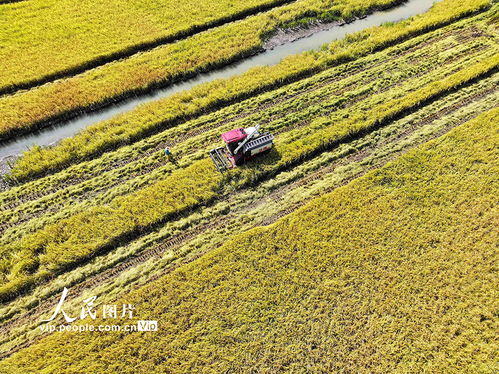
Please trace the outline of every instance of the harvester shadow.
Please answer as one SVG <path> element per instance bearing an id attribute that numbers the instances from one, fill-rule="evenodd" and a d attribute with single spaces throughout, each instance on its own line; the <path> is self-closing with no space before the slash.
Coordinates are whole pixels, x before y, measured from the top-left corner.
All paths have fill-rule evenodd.
<path id="1" fill-rule="evenodd" d="M 238 167 L 240 175 L 244 176 L 243 178 L 248 185 L 251 186 L 257 184 L 263 178 L 271 176 L 275 173 L 276 168 L 276 164 L 279 164 L 283 156 L 274 148 L 273 148 L 266 153 L 246 162 L 242 165 Z"/>

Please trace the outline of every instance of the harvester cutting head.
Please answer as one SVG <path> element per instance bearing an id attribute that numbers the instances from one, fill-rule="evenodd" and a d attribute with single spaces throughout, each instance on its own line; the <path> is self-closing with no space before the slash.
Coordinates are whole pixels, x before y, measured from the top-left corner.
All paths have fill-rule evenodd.
<path id="1" fill-rule="evenodd" d="M 268 133 L 259 134 L 259 125 L 245 129 L 241 128 L 232 130 L 221 135 L 222 139 L 226 145 L 210 151 L 210 155 L 217 169 L 221 172 L 231 169 L 244 163 L 244 162 L 253 158 L 257 155 L 269 151 L 273 146 L 273 142 L 274 138 L 272 134 Z"/>

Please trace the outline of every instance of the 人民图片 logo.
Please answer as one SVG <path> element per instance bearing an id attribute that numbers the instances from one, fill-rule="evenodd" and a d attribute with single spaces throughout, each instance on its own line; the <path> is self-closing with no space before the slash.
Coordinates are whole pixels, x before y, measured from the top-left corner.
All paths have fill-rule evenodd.
<path id="1" fill-rule="evenodd" d="M 135 305 L 128 303 L 95 305 L 97 296 L 92 296 L 87 298 L 82 301 L 83 304 L 77 314 L 73 310 L 73 315 L 64 310 L 64 304 L 68 296 L 69 291 L 65 286 L 58 302 L 49 318 L 40 321 L 45 323 L 39 327 L 45 332 L 64 331 L 76 331 L 80 332 L 89 331 L 158 331 L 158 323 L 154 320 L 140 320 L 135 323 L 122 325 L 116 324 L 102 324 L 96 325 L 92 323 L 78 323 L 87 319 L 91 322 L 99 320 L 106 321 L 116 321 L 125 319 L 131 322 L 134 317 Z M 48 323 L 56 320 L 60 314 L 62 315 L 64 323 L 57 326 Z"/>

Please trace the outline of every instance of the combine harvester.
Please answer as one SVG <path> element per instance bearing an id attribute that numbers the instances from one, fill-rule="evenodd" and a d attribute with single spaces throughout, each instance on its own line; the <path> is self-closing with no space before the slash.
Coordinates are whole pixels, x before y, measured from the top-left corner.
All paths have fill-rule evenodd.
<path id="1" fill-rule="evenodd" d="M 240 128 L 232 130 L 221 135 L 222 139 L 225 143 L 225 146 L 210 150 L 210 156 L 219 172 L 223 172 L 241 165 L 246 161 L 251 159 L 260 154 L 270 151 L 273 147 L 274 136 L 270 133 L 259 133 L 260 124 L 256 126 L 244 129 Z"/>

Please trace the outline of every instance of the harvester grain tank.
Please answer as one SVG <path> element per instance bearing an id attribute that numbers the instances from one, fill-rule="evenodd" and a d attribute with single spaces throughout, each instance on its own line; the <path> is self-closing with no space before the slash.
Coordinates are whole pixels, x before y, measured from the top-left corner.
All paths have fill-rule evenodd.
<path id="1" fill-rule="evenodd" d="M 222 134 L 221 137 L 225 144 L 224 146 L 210 150 L 210 156 L 216 167 L 221 172 L 242 165 L 244 162 L 254 158 L 259 155 L 269 151 L 273 148 L 273 144 L 274 136 L 270 133 L 259 133 L 260 125 L 254 127 L 234 129 Z"/>

